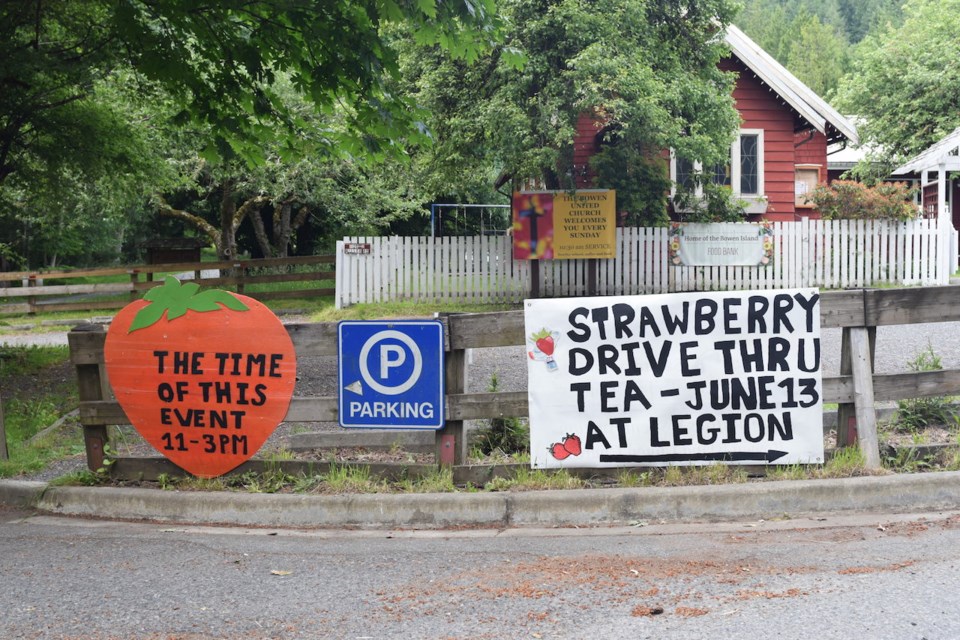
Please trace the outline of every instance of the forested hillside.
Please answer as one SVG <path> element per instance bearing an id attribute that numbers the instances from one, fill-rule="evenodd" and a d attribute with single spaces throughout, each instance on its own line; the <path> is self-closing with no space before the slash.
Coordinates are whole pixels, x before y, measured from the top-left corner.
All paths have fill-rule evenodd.
<path id="1" fill-rule="evenodd" d="M 743 12 L 735 19 L 735 23 L 763 48 L 817 93 L 829 98 L 837 90 L 843 76 L 849 69 L 856 45 L 870 33 L 878 31 L 888 24 L 898 24 L 902 19 L 902 0 L 746 0 Z"/>

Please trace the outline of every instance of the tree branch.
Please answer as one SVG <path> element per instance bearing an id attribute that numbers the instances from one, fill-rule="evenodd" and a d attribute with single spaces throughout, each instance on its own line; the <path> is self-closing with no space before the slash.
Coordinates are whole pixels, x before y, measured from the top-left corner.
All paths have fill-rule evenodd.
<path id="1" fill-rule="evenodd" d="M 197 229 L 206 236 L 210 238 L 219 251 L 220 243 L 220 234 L 217 228 L 202 218 L 186 211 L 172 208 L 162 197 L 158 199 L 158 211 L 160 215 L 178 219 L 186 222 Z"/>

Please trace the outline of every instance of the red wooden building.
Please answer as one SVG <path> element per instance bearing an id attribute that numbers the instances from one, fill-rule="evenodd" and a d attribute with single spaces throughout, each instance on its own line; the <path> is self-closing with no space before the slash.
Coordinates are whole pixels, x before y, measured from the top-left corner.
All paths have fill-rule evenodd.
<path id="1" fill-rule="evenodd" d="M 827 148 L 859 143 L 855 126 L 796 78 L 735 26 L 730 25 L 725 38 L 732 55 L 721 62 L 721 69 L 738 74 L 733 96 L 741 118 L 740 135 L 731 147 L 730 164 L 716 173 L 715 180 L 731 186 L 735 197 L 748 203 L 747 212 L 753 217 L 774 220 L 795 220 L 805 216 L 818 217 L 817 212 L 804 200 L 804 194 L 818 184 L 827 182 Z M 586 114 L 579 118 L 574 148 L 574 163 L 582 177 L 580 187 L 592 187 L 587 169 L 589 158 L 599 150 L 598 132 L 602 124 Z M 676 158 L 670 154 L 671 181 L 683 182 L 689 171 L 703 171 L 698 163 Z"/>

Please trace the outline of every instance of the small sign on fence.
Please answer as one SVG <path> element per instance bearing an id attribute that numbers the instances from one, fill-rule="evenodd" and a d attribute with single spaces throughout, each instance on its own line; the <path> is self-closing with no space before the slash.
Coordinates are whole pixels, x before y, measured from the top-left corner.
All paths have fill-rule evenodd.
<path id="1" fill-rule="evenodd" d="M 367 255 L 371 254 L 371 243 L 343 243 L 343 252 L 347 255 Z"/>
<path id="2" fill-rule="evenodd" d="M 338 409 L 340 425 L 344 427 L 419 429 L 441 429 L 444 425 L 444 339 L 443 324 L 438 321 L 341 321 L 338 326 L 338 364 L 339 378 Z"/>
<path id="3" fill-rule="evenodd" d="M 673 266 L 766 266 L 771 263 L 773 255 L 773 231 L 769 223 L 671 223 L 669 234 L 669 262 Z"/>
<path id="4" fill-rule="evenodd" d="M 689 465 L 698 464 L 768 464 L 819 463 L 823 461 L 822 392 L 820 360 L 820 295 L 814 288 L 755 292 L 691 293 L 638 296 L 526 300 L 525 305 L 525 334 L 527 338 L 531 465 L 538 468 Z"/>
<path id="5" fill-rule="evenodd" d="M 514 194 L 512 200 L 513 222 L 513 253 L 516 260 L 610 258 L 616 258 L 616 192 L 612 190 L 580 190 L 575 192 L 519 192 Z"/>
<path id="6" fill-rule="evenodd" d="M 250 297 L 219 290 L 200 291 L 196 283 L 181 284 L 171 275 L 162 287 L 151 289 L 145 297 L 126 306 L 115 316 L 104 341 L 104 360 L 114 395 L 132 424 L 145 440 L 183 470 L 201 477 L 218 477 L 250 459 L 261 447 L 287 414 L 296 381 L 296 354 L 287 330 L 269 308 Z"/>

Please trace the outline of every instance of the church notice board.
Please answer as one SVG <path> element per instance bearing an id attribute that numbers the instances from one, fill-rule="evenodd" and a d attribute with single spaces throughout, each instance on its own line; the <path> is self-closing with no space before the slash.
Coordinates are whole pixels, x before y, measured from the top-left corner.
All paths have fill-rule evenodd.
<path id="1" fill-rule="evenodd" d="M 512 226 L 514 258 L 520 260 L 573 259 L 596 258 L 607 259 L 616 257 L 616 192 L 612 190 L 579 190 L 574 192 L 558 191 L 514 193 L 512 200 Z"/>

